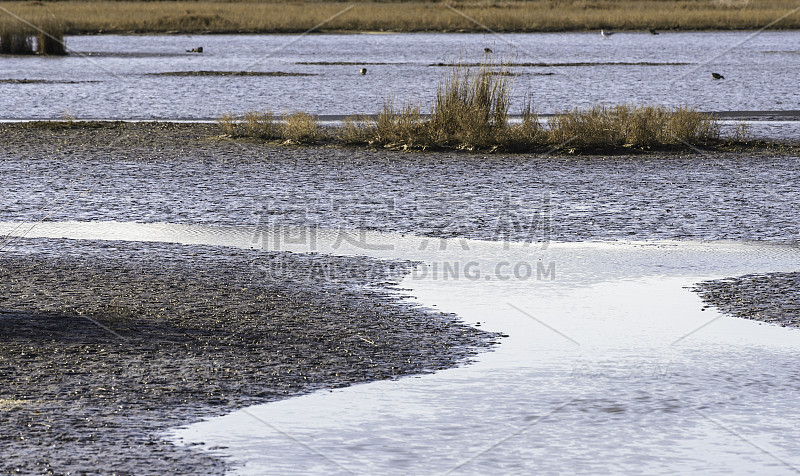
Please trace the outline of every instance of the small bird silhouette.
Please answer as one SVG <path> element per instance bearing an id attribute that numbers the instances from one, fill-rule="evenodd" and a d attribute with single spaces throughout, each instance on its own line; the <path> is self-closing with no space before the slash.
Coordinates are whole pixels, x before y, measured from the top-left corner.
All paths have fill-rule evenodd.
<path id="1" fill-rule="evenodd" d="M 485 49 L 484 47 L 484 52 L 488 54 L 488 53 L 492 53 L 492 49 L 487 47 Z"/>
<path id="2" fill-rule="evenodd" d="M 609 37 L 613 35 L 614 33 L 615 32 L 607 31 L 603 30 L 605 29 L 601 29 L 601 36 L 605 37 Z"/>
<path id="3" fill-rule="evenodd" d="M 366 75 L 367 71 L 367 69 L 365 68 L 361 68 L 360 70 L 360 74 L 362 75 Z"/>
<path id="4" fill-rule="evenodd" d="M 657 35 L 660 33 L 655 29 L 650 29 L 649 32 L 653 35 Z"/>
<path id="5" fill-rule="evenodd" d="M 203 47 L 198 47 L 190 50 L 186 50 L 186 52 L 195 53 L 203 53 Z"/>
<path id="6" fill-rule="evenodd" d="M 717 80 L 721 79 L 725 79 L 723 75 L 713 72 L 712 71 L 711 75 L 713 79 Z"/>

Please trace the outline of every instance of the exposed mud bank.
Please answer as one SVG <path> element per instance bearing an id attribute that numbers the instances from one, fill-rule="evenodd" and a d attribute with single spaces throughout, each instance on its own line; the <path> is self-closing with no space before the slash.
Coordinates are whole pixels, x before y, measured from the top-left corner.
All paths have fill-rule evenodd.
<path id="1" fill-rule="evenodd" d="M 792 273 L 774 273 L 749 275 L 699 283 L 693 290 L 698 293 L 705 302 L 728 314 L 736 317 L 760 321 L 785 327 L 800 327 L 800 296 L 797 291 L 800 287 L 800 272 Z"/>
<path id="2" fill-rule="evenodd" d="M 3 455 L 0 472 L 69 473 L 114 472 L 118 474 L 206 474 L 224 471 L 224 463 L 204 454 L 173 446 L 159 439 L 159 431 L 252 404 L 276 400 L 322 388 L 330 388 L 453 367 L 498 337 L 460 323 L 454 316 L 430 312 L 399 301 L 388 289 L 408 268 L 410 263 L 180 245 L 56 240 L 26 240 L 12 250 L 0 253 L 0 410 L 0 444 Z"/>

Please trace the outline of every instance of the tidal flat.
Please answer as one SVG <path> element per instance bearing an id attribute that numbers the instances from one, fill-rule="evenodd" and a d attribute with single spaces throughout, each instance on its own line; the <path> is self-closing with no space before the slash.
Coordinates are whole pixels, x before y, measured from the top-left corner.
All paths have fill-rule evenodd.
<path id="1" fill-rule="evenodd" d="M 392 290 L 413 264 L 370 259 L 188 245 L 35 239 L 14 240 L 2 250 L 2 312 L 4 393 L 0 401 L 10 416 L 4 433 L 16 456 L 3 460 L 7 471 L 62 472 L 102 467 L 121 472 L 223 472 L 226 464 L 213 455 L 171 445 L 157 437 L 164 429 L 243 407 L 321 389 L 448 368 L 465 362 L 500 338 L 459 321 L 458 317 L 402 304 Z M 3 124 L 0 146 L 1 195 L 0 221 L 20 223 L 34 210 L 46 210 L 29 222 L 48 221 L 168 223 L 262 227 L 293 226 L 370 230 L 429 237 L 433 246 L 442 238 L 542 243 L 600 241 L 727 240 L 796 246 L 800 225 L 795 218 L 800 197 L 798 154 L 790 147 L 741 152 L 678 152 L 626 155 L 481 154 L 460 152 L 405 152 L 320 146 L 290 146 L 222 139 L 215 124 L 97 123 L 87 127 L 33 127 L 23 124 Z M 755 287 L 741 291 L 769 304 L 787 289 L 754 280 Z M 307 270 L 322 263 L 347 272 L 309 280 Z M 281 264 L 265 275 L 262 260 Z"/>
<path id="2" fill-rule="evenodd" d="M 221 414 L 252 404 L 278 400 L 317 390 L 434 371 L 462 363 L 499 337 L 459 322 L 455 316 L 436 313 L 402 302 L 388 291 L 409 268 L 409 263 L 350 258 L 167 244 L 55 240 L 24 240 L 2 251 L 0 306 L 0 378 L 4 383 L 0 396 L 5 416 L 2 421 L 3 473 L 36 473 L 59 474 L 112 471 L 121 474 L 154 474 L 163 472 L 217 474 L 226 468 L 222 460 L 170 444 L 159 437 L 166 428 Z"/>

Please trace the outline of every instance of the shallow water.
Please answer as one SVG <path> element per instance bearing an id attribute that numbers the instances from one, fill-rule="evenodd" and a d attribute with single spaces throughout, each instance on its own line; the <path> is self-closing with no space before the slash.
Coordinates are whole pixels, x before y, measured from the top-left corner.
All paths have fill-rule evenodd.
<path id="1" fill-rule="evenodd" d="M 800 110 L 800 93 L 796 86 L 800 69 L 800 31 L 769 32 L 745 32 L 625 33 L 604 39 L 598 33 L 486 34 L 347 34 L 330 35 L 84 36 L 66 38 L 72 55 L 62 58 L 0 56 L 0 119 L 58 118 L 66 112 L 81 118 L 211 119 L 225 111 L 270 110 L 277 112 L 302 110 L 317 114 L 370 114 L 378 112 L 386 99 L 430 105 L 445 68 L 430 65 L 457 61 L 482 62 L 486 46 L 494 50 L 490 58 L 516 63 L 546 63 L 560 66 L 512 66 L 514 94 L 511 112 L 519 112 L 526 97 L 533 101 L 537 112 L 544 113 L 602 103 L 661 104 L 671 106 L 686 104 L 708 111 L 765 110 Z M 314 74 L 306 77 L 164 77 L 152 73 L 200 70 L 282 72 Z M 48 80 L 55 82 L 22 84 L 2 81 L 15 79 Z M 202 45 L 204 54 L 191 54 L 184 51 Z M 713 81 L 710 72 L 723 73 L 725 80 Z M 350 62 L 354 65 L 325 65 L 321 62 Z M 363 65 L 369 70 L 364 77 L 358 73 Z"/>
<path id="2" fill-rule="evenodd" d="M 631 157 L 587 157 L 481 156 L 473 154 L 402 154 L 380 151 L 355 151 L 342 149 L 280 148 L 225 143 L 188 151 L 179 145 L 156 150 L 122 145 L 84 150 L 53 146 L 53 150 L 4 150 L 0 143 L 0 197 L 0 221 L 21 221 L 42 209 L 32 220 L 108 220 L 194 224 L 321 226 L 366 229 L 437 236 L 520 241 L 551 239 L 559 241 L 681 239 L 798 240 L 800 227 L 796 218 L 800 201 L 800 171 L 797 157 L 770 157 L 739 154 L 706 156 L 698 154 Z"/>
<path id="3" fill-rule="evenodd" d="M 795 453 L 799 419 L 786 411 L 799 403 L 800 375 L 793 364 L 800 332 L 720 316 L 704 308 L 697 297 L 683 287 L 702 279 L 759 270 L 798 269 L 798 249 L 725 243 L 640 243 L 552 244 L 543 250 L 491 243 L 448 241 L 448 252 L 413 253 L 404 257 L 425 258 L 428 272 L 411 275 L 401 284 L 423 303 L 510 335 L 494 353 L 480 355 L 477 364 L 420 378 L 364 385 L 250 408 L 174 433 L 181 441 L 223 446 L 238 466 L 233 474 L 259 474 L 266 470 L 289 473 L 483 474 L 499 470 L 510 474 L 644 472 L 651 474 L 749 472 L 789 475 L 800 462 Z M 524 274 L 505 280 L 490 272 L 500 263 L 539 263 L 554 263 L 555 279 L 524 279 Z M 438 274 L 431 270 L 466 262 L 480 262 L 480 279 Z"/>
<path id="4" fill-rule="evenodd" d="M 424 260 L 400 285 L 419 302 L 509 335 L 494 352 L 479 355 L 475 364 L 422 377 L 366 384 L 248 408 L 170 433 L 182 443 L 205 443 L 204 447 L 231 458 L 236 474 L 262 474 L 266 471 L 295 474 L 408 473 L 476 474 L 499 470 L 510 474 L 553 473 L 729 473 L 793 474 L 800 463 L 796 450 L 800 427 L 794 408 L 800 403 L 800 373 L 794 364 L 800 332 L 719 315 L 685 287 L 704 279 L 754 272 L 797 270 L 800 250 L 794 246 L 726 242 L 505 243 L 471 240 L 444 240 L 380 233 L 308 228 L 267 228 L 100 222 L 38 224 L 27 236 L 165 241 Z M 13 228 L 14 223 L 0 223 L 0 232 Z"/>

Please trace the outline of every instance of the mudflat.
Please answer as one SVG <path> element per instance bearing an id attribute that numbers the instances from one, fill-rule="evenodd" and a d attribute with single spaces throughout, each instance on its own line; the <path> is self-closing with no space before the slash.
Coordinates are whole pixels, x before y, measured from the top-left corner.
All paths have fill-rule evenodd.
<path id="1" fill-rule="evenodd" d="M 433 371 L 461 364 L 499 336 L 460 323 L 455 316 L 427 311 L 400 300 L 392 288 L 411 263 L 183 245 L 36 239 L 20 241 L 0 254 L 0 402 L 4 417 L 0 425 L 0 444 L 4 449 L 0 472 L 64 474 L 109 470 L 120 474 L 195 473 L 211 474 L 224 472 L 224 462 L 207 454 L 175 446 L 161 439 L 159 431 L 253 404 L 277 400 L 316 390 Z"/>
<path id="2" fill-rule="evenodd" d="M 201 418 L 318 389 L 437 370 L 462 363 L 499 337 L 464 325 L 453 316 L 434 313 L 400 302 L 392 287 L 412 263 L 184 245 L 23 239 L 0 251 L 0 379 L 0 407 L 4 412 L 2 444 L 9 449 L 1 471 L 65 472 L 107 467 L 122 472 L 223 472 L 221 460 L 162 442 L 159 431 Z M 0 190 L 4 199 L 0 221 L 21 221 L 63 192 L 65 196 L 47 220 L 129 221 L 252 226 L 285 225 L 356 228 L 437 237 L 462 237 L 497 240 L 761 240 L 792 243 L 800 231 L 795 215 L 800 196 L 797 152 L 779 145 L 755 151 L 572 156 L 532 154 L 423 153 L 324 146 L 282 146 L 258 141 L 221 139 L 217 124 L 99 123 L 85 124 L 0 124 Z M 793 276 L 766 279 L 737 278 L 738 295 L 722 289 L 706 300 L 734 315 L 793 325 Z M 755 310 L 750 303 L 790 303 L 766 313 Z"/>

